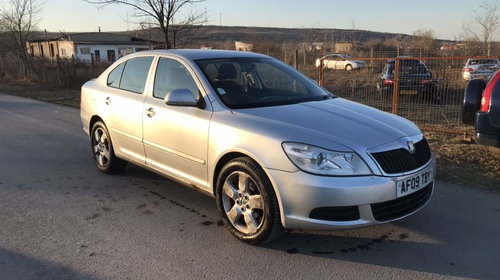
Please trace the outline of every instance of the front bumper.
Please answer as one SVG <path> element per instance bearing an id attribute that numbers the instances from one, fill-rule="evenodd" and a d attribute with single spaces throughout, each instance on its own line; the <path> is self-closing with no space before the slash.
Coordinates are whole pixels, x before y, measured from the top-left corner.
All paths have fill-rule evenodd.
<path id="1" fill-rule="evenodd" d="M 268 170 L 273 181 L 280 206 L 282 223 L 285 228 L 290 229 L 325 230 L 355 228 L 385 223 L 403 218 L 414 213 L 423 207 L 429 200 L 433 190 L 434 180 L 417 192 L 407 197 L 418 200 L 417 204 L 413 203 L 410 207 L 403 199 L 397 199 L 396 181 L 409 177 L 425 169 L 432 168 L 435 175 L 435 160 L 433 156 L 429 163 L 411 174 L 398 177 L 366 176 L 362 177 L 335 177 L 314 175 L 301 172 L 292 173 L 275 170 Z M 408 208 L 395 215 L 386 216 L 383 210 L 399 206 Z M 347 212 L 331 215 L 323 212 L 331 209 L 333 211 L 343 211 Z M 330 219 L 324 219 L 320 217 L 334 217 Z"/>

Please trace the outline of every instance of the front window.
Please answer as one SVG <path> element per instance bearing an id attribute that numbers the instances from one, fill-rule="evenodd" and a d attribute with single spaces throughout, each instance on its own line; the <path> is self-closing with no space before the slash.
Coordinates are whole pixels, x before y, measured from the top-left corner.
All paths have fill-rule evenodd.
<path id="1" fill-rule="evenodd" d="M 198 65 L 204 73 L 215 91 L 228 108 L 247 108 L 282 105 L 311 101 L 317 101 L 329 98 L 333 96 L 320 87 L 314 82 L 294 69 L 274 59 L 266 58 L 227 58 L 223 59 L 196 60 Z"/>
<path id="2" fill-rule="evenodd" d="M 167 58 L 160 58 L 157 68 L 155 77 L 153 93 L 154 97 L 162 99 L 171 91 L 177 89 L 186 89 L 190 90 L 196 100 L 199 98 L 199 91 L 197 86 L 193 78 L 189 72 L 184 65 L 177 61 Z"/>

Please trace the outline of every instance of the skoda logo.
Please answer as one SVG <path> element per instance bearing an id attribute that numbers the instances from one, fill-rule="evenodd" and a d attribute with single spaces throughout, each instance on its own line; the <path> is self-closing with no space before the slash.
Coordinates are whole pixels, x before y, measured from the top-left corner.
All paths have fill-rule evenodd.
<path id="1" fill-rule="evenodd" d="M 409 149 L 407 149 L 409 153 L 414 154 L 416 150 L 414 143 L 411 141 L 407 141 L 407 148 Z"/>

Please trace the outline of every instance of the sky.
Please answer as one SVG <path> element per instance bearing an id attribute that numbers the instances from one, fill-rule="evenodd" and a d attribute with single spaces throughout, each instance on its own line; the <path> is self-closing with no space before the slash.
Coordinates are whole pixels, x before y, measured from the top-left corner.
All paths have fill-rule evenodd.
<path id="1" fill-rule="evenodd" d="M 194 6 L 192 10 L 199 10 L 208 12 L 208 25 L 274 27 L 295 28 L 329 28 L 350 29 L 354 21 L 356 29 L 384 32 L 410 34 L 419 29 L 432 29 L 435 33 L 435 37 L 439 39 L 458 39 L 462 31 L 462 25 L 471 21 L 474 10 L 478 10 L 482 0 L 421 0 L 417 1 L 389 0 L 306 0 L 207 0 Z M 53 32 L 76 32 L 97 31 L 99 27 L 105 32 L 129 30 L 137 29 L 138 25 L 133 23 L 133 10 L 122 5 L 113 5 L 102 8 L 85 2 L 81 0 L 46 0 L 40 15 L 41 20 L 37 28 Z M 0 0 L 0 4 L 4 6 L 8 0 Z"/>

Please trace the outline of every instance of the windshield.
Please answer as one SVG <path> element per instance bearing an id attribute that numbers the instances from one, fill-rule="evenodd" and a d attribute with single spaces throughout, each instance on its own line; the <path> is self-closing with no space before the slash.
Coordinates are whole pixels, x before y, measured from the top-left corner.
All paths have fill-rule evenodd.
<path id="1" fill-rule="evenodd" d="M 282 105 L 311 101 L 317 101 L 327 99 L 333 96 L 314 82 L 294 69 L 274 59 L 268 58 L 225 58 L 221 59 L 197 60 L 196 62 L 201 69 L 224 104 L 230 108 L 234 109 L 239 108 L 249 108 Z"/>

